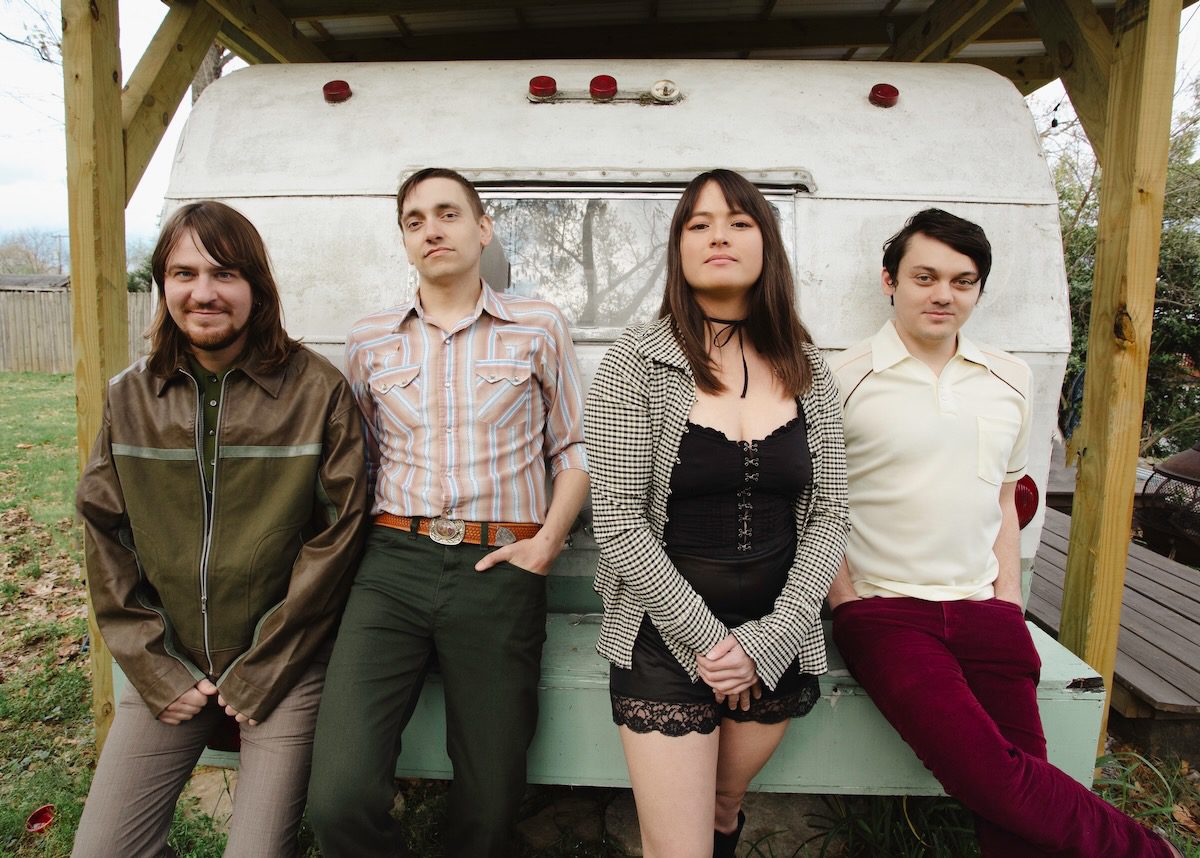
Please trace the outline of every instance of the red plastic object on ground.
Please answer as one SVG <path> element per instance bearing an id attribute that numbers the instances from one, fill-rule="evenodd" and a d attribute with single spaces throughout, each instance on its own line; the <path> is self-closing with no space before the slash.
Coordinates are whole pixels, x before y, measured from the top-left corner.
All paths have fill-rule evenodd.
<path id="1" fill-rule="evenodd" d="M 54 820 L 55 806 L 51 804 L 47 804 L 37 809 L 31 813 L 27 819 L 25 828 L 27 832 L 37 834 L 42 833 L 48 829 L 52 824 Z"/>

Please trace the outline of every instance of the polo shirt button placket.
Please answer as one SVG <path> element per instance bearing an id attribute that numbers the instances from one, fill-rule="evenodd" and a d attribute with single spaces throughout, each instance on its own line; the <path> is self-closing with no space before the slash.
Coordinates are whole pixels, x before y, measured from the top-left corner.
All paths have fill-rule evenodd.
<path id="1" fill-rule="evenodd" d="M 954 395 L 949 385 L 939 380 L 937 387 L 937 396 L 939 412 L 945 414 L 956 412 Z"/>

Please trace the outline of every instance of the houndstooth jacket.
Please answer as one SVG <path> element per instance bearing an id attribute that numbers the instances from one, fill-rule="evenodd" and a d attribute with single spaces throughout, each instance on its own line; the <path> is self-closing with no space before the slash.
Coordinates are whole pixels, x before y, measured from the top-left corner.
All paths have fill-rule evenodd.
<path id="1" fill-rule="evenodd" d="M 828 668 L 819 611 L 843 555 L 848 524 L 846 463 L 837 385 L 818 349 L 812 345 L 802 347 L 813 368 L 813 388 L 800 398 L 813 464 L 813 483 L 794 501 L 797 535 L 796 559 L 770 614 L 728 630 L 668 559 L 663 542 L 671 475 L 696 393 L 692 372 L 667 319 L 627 329 L 605 355 L 587 394 L 585 409 L 585 437 L 590 466 L 594 534 L 601 551 L 594 585 L 605 606 L 597 652 L 619 666 L 630 668 L 635 638 L 644 614 L 648 614 L 681 665 L 696 682 L 695 653 L 707 651 L 732 631 L 745 651 L 755 660 L 760 678 L 771 689 L 794 660 L 804 672 L 821 673 Z"/>

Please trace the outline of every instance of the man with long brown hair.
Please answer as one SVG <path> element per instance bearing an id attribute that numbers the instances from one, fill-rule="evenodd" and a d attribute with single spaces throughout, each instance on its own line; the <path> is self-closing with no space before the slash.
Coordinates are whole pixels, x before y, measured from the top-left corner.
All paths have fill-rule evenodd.
<path id="1" fill-rule="evenodd" d="M 209 738 L 232 718 L 240 728 L 241 764 L 226 855 L 293 856 L 307 785 L 313 733 L 333 629 L 351 583 L 368 508 L 359 413 L 345 379 L 331 364 L 288 337 L 281 324 L 280 300 L 261 237 L 244 215 L 221 203 L 207 201 L 183 205 L 164 226 L 151 260 L 159 301 L 151 332 L 152 352 L 110 381 L 101 432 L 78 486 L 78 508 L 86 529 L 88 583 L 98 626 L 128 681 L 100 760 L 76 838 L 74 856 L 154 856 L 163 855 L 177 797 Z"/>

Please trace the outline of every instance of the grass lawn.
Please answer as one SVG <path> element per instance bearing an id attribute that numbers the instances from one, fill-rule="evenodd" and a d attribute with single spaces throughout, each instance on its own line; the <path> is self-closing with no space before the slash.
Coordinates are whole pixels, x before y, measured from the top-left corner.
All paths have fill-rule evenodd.
<path id="1" fill-rule="evenodd" d="M 73 519 L 73 495 L 77 472 L 73 377 L 0 372 L 0 692 L 0 856 L 68 856 L 95 762 L 82 562 L 82 536 Z M 220 856 L 224 843 L 211 821 L 200 814 L 185 815 L 180 809 L 171 841 L 180 856 Z M 25 833 L 26 818 L 46 803 L 55 806 L 53 823 L 40 835 Z"/>
<path id="2" fill-rule="evenodd" d="M 0 857 L 67 856 L 95 765 L 80 531 L 73 521 L 73 493 L 77 470 L 73 381 L 70 376 L 0 373 Z M 969 816 L 948 799 L 831 800 L 825 824 L 848 839 L 856 856 L 943 856 L 954 858 L 975 854 Z M 1110 801 L 1170 833 L 1189 858 L 1200 858 L 1200 780 L 1185 762 L 1146 760 L 1129 748 L 1108 763 L 1102 788 Z M 416 856 L 436 855 L 441 832 L 453 823 L 445 818 L 445 784 L 409 780 L 401 785 L 401 818 Z M 225 844 L 218 823 L 204 813 L 195 799 L 182 801 L 172 829 L 171 844 L 181 858 L 217 858 Z M 599 858 L 622 854 L 599 837 L 564 832 L 558 840 L 540 847 L 520 846 L 524 858 Z M 520 815 L 529 820 L 563 799 L 585 796 L 599 815 L 617 791 L 535 787 L 529 789 Z M 24 831 L 28 814 L 47 803 L 55 806 L 54 822 L 40 835 Z M 759 858 L 783 858 L 767 841 L 748 853 Z M 306 829 L 301 835 L 309 857 L 319 855 Z M 808 854 L 817 855 L 821 844 L 813 844 Z"/>

